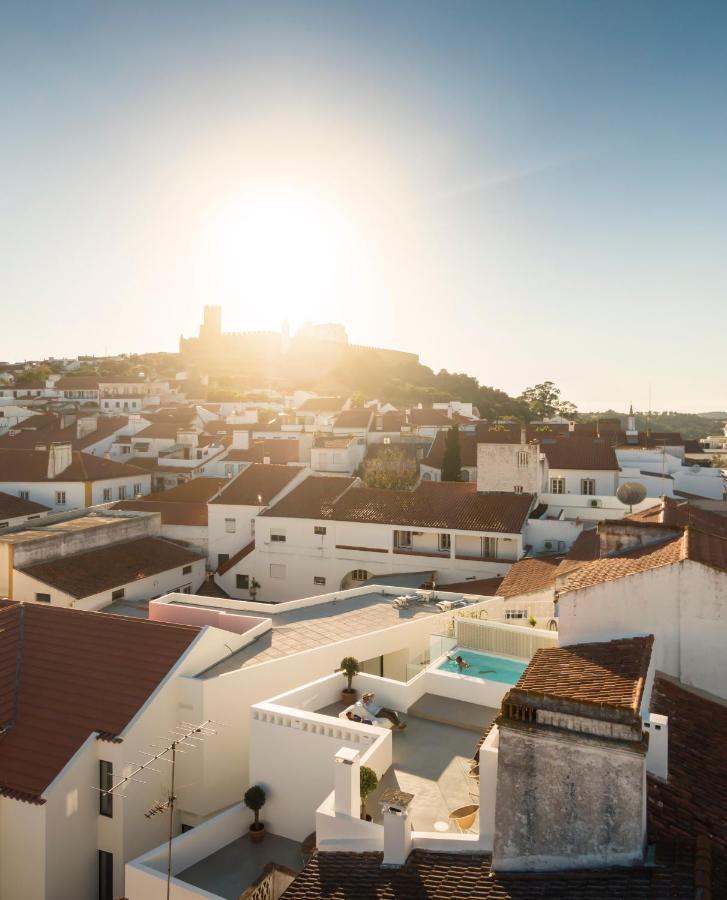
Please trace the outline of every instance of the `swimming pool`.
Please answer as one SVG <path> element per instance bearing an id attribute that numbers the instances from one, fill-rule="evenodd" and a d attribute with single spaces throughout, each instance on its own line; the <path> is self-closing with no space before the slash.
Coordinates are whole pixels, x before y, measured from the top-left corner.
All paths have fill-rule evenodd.
<path id="1" fill-rule="evenodd" d="M 437 666 L 438 670 L 453 673 L 459 673 L 459 669 L 454 659 L 460 655 L 469 666 L 461 674 L 483 680 L 489 680 L 514 685 L 525 670 L 527 663 L 500 656 L 482 653 L 462 648 L 455 648 L 448 654 L 453 658 L 444 660 Z"/>

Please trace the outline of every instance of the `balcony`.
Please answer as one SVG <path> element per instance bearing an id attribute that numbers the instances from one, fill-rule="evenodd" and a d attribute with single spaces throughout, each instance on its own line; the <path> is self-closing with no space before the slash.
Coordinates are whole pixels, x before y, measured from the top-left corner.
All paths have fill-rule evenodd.
<path id="1" fill-rule="evenodd" d="M 424 557 L 450 558 L 450 550 L 440 550 L 436 548 L 394 547 L 393 552 L 395 554 Z"/>

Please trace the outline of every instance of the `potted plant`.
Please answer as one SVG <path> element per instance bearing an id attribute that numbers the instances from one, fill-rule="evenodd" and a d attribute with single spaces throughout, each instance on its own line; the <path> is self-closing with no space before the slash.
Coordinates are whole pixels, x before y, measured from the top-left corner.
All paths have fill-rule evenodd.
<path id="1" fill-rule="evenodd" d="M 357 659 L 349 656 L 342 659 L 340 666 L 340 670 L 347 680 L 347 687 L 342 690 L 341 698 L 343 702 L 349 705 L 355 701 L 356 697 L 356 692 L 352 686 L 352 680 L 355 675 L 359 674 L 360 670 L 360 665 Z"/>
<path id="2" fill-rule="evenodd" d="M 256 843 L 262 841 L 265 835 L 265 825 L 259 821 L 259 812 L 266 802 L 266 795 L 264 790 L 259 784 L 251 787 L 245 792 L 243 800 L 246 806 L 254 812 L 254 821 L 249 828 L 249 834 L 251 841 Z"/>
<path id="3" fill-rule="evenodd" d="M 252 601 L 255 601 L 257 593 L 261 586 L 259 582 L 253 577 L 250 583 L 249 590 L 250 597 Z"/>
<path id="4" fill-rule="evenodd" d="M 361 808 L 361 818 L 370 821 L 371 817 L 366 814 L 365 809 L 366 798 L 378 787 L 378 778 L 375 772 L 370 768 L 366 766 L 360 766 L 360 786 Z"/>
<path id="5" fill-rule="evenodd" d="M 534 616 L 531 613 L 528 617 L 528 621 L 532 628 L 536 627 L 537 623 L 537 621 Z"/>

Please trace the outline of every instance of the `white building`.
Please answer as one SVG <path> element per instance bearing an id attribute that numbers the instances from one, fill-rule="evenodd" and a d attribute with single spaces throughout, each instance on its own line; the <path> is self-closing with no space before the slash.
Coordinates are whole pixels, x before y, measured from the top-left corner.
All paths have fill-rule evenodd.
<path id="1" fill-rule="evenodd" d="M 366 437 L 349 434 L 339 434 L 331 436 L 319 433 L 310 452 L 310 467 L 315 472 L 319 472 L 352 475 L 357 471 L 362 464 L 366 455 Z"/>
<path id="2" fill-rule="evenodd" d="M 50 508 L 41 504 L 22 499 L 18 496 L 0 492 L 0 532 L 6 529 L 24 525 L 30 521 L 43 519 L 51 512 Z"/>

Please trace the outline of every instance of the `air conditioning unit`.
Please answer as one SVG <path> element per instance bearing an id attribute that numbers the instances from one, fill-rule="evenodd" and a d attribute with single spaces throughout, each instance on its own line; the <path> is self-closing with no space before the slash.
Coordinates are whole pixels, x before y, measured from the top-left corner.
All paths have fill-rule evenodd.
<path id="1" fill-rule="evenodd" d="M 602 506 L 602 501 L 599 499 L 591 499 L 588 505 L 592 508 L 597 508 Z"/>
<path id="2" fill-rule="evenodd" d="M 557 549 L 557 542 L 555 541 L 550 540 L 544 542 L 544 549 L 547 550 L 553 550 Z"/>

